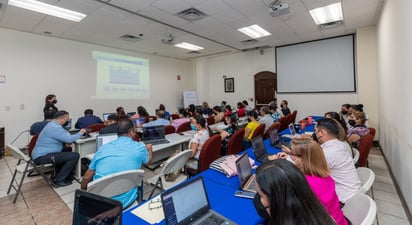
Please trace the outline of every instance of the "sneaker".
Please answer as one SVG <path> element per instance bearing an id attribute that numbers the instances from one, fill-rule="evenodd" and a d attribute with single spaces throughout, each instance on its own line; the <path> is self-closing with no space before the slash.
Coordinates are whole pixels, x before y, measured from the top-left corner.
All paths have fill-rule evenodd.
<path id="1" fill-rule="evenodd" d="M 65 181 L 59 182 L 53 181 L 53 186 L 56 188 L 67 186 L 72 184 L 71 180 L 70 182 Z"/>

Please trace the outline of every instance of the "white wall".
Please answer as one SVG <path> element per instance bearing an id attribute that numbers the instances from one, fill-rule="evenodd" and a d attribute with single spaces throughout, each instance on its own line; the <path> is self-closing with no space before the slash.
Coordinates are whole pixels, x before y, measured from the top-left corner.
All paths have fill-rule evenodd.
<path id="1" fill-rule="evenodd" d="M 138 105 L 144 105 L 150 113 L 154 114 L 154 110 L 160 103 L 164 103 L 169 112 L 176 112 L 176 107 L 182 105 L 182 90 L 191 90 L 195 88 L 193 76 L 193 65 L 191 61 L 166 58 L 150 55 L 141 54 L 100 46 L 14 31 L 4 29 L 0 29 L 0 75 L 6 75 L 6 83 L 0 83 L 0 126 L 6 126 L 6 143 L 8 143 L 21 131 L 28 129 L 33 122 L 43 119 L 42 111 L 44 104 L 44 99 L 47 94 L 56 94 L 58 100 L 57 107 L 70 113 L 72 118 L 76 119 L 83 114 L 84 109 L 93 108 L 97 116 L 105 112 L 114 112 L 117 106 L 123 106 L 126 111 L 135 111 Z M 150 60 L 151 76 L 150 82 L 151 94 L 151 100 L 99 100 L 90 98 L 96 94 L 95 88 L 96 62 L 92 57 L 93 50 L 146 58 Z M 176 80 L 179 73 L 182 77 L 181 81 Z"/>
<path id="2" fill-rule="evenodd" d="M 379 139 L 381 146 L 393 172 L 396 180 L 399 185 L 408 207 L 412 208 L 412 194 L 411 190 L 412 182 L 412 133 L 410 128 L 412 124 L 412 103 L 411 99 L 412 91 L 411 87 L 412 81 L 412 65 L 411 61 L 412 57 L 412 14 L 409 12 L 412 7 L 412 1 L 408 0 L 393 0 L 391 1 L 385 1 L 379 22 L 377 26 L 378 64 L 379 113 L 380 132 Z"/>
<path id="3" fill-rule="evenodd" d="M 206 68 L 210 80 L 209 85 L 208 99 L 214 104 L 220 103 L 220 101 L 225 100 L 232 105 L 239 101 L 247 98 L 254 97 L 254 82 L 253 78 L 256 73 L 263 71 L 275 71 L 275 57 L 274 48 L 265 49 L 263 56 L 258 50 L 249 52 L 221 56 L 210 58 L 207 62 L 208 66 L 202 66 Z M 347 103 L 353 104 L 362 103 L 365 105 L 365 111 L 370 114 L 374 121 L 372 125 L 378 127 L 376 115 L 377 113 L 376 87 L 371 86 L 369 82 L 376 83 L 376 60 L 369 59 L 368 52 L 376 52 L 376 45 L 371 44 L 357 48 L 357 53 L 358 63 L 363 63 L 366 61 L 367 65 L 360 68 L 357 72 L 357 80 L 358 90 L 362 90 L 355 93 L 332 93 L 310 94 L 278 94 L 278 103 L 283 99 L 287 99 L 292 110 L 298 110 L 298 119 L 308 115 L 322 115 L 326 112 L 331 111 L 339 111 L 342 104 Z M 369 38 L 373 39 L 372 43 L 376 43 L 374 28 L 370 28 L 357 33 L 357 38 L 362 46 L 365 39 Z M 223 88 L 223 75 L 235 78 L 235 93 L 224 93 Z"/>

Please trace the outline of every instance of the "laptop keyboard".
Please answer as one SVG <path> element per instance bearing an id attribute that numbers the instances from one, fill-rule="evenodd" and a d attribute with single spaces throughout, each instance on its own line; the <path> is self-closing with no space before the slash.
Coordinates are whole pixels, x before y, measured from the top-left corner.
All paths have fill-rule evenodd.
<path id="1" fill-rule="evenodd" d="M 211 214 L 211 215 L 207 217 L 200 223 L 198 224 L 201 225 L 221 225 L 224 221 L 223 219 L 219 217 L 214 214 Z"/>

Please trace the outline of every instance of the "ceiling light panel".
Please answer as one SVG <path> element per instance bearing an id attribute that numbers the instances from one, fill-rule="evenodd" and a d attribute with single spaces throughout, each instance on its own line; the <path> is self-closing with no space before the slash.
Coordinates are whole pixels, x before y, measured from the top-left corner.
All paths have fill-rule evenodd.
<path id="1" fill-rule="evenodd" d="M 259 26 L 255 24 L 250 26 L 237 29 L 241 32 L 247 35 L 252 38 L 256 38 L 255 39 L 271 35 L 271 33 L 270 33 Z"/>
<path id="2" fill-rule="evenodd" d="M 343 16 L 342 9 L 340 1 L 339 3 L 332 4 L 327 6 L 313 9 L 309 11 L 313 19 L 317 25 L 343 20 Z"/>
<path id="3" fill-rule="evenodd" d="M 193 51 L 198 51 L 204 49 L 203 47 L 197 46 L 189 43 L 184 42 L 180 43 L 173 46 L 177 47 Z"/>

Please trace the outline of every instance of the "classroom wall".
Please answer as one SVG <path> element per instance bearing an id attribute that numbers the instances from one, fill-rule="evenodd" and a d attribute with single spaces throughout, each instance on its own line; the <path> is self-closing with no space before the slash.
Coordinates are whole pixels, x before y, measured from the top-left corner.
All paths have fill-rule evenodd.
<path id="1" fill-rule="evenodd" d="M 366 65 L 362 66 L 357 69 L 357 93 L 351 93 L 287 94 L 277 94 L 278 105 L 282 99 L 287 99 L 291 110 L 298 110 L 297 119 L 302 118 L 308 115 L 322 115 L 326 112 L 331 111 L 339 111 L 342 104 L 347 103 L 355 104 L 363 102 L 365 111 L 370 114 L 372 126 L 378 126 L 377 113 L 377 99 L 376 88 L 370 84 L 376 83 L 376 59 L 371 58 L 369 52 L 376 52 L 376 36 L 373 27 L 358 30 L 356 39 L 359 43 L 355 53 L 359 64 L 366 63 Z M 205 94 L 212 103 L 219 103 L 223 100 L 227 100 L 228 104 L 234 105 L 240 100 L 254 97 L 254 75 L 259 72 L 264 71 L 275 71 L 275 48 L 264 49 L 263 54 L 258 50 L 209 58 L 205 63 L 208 65 L 202 65 L 207 71 L 209 79 L 209 92 Z M 235 78 L 235 93 L 224 93 L 222 75 Z M 368 39 L 372 39 L 371 44 L 365 45 Z"/>
<path id="2" fill-rule="evenodd" d="M 144 105 L 152 115 L 160 103 L 164 103 L 167 109 L 172 113 L 176 112 L 176 106 L 183 106 L 182 95 L 183 90 L 193 90 L 195 86 L 193 75 L 193 62 L 143 54 L 84 43 L 4 29 L 0 29 L 0 75 L 6 75 L 6 83 L 0 83 L 0 126 L 6 126 L 6 143 L 10 142 L 20 132 L 28 129 L 32 123 L 43 119 L 42 110 L 44 106 L 44 99 L 47 94 L 56 94 L 58 100 L 57 107 L 70 113 L 75 122 L 86 108 L 93 108 L 96 115 L 100 116 L 106 112 L 115 112 L 116 107 L 123 106 L 127 112 L 136 111 L 137 105 Z M 90 98 L 96 94 L 95 88 L 96 62 L 92 57 L 93 50 L 138 57 L 150 59 L 150 71 L 151 100 L 100 100 Z M 181 80 L 177 80 L 177 74 L 181 75 Z"/>
<path id="3" fill-rule="evenodd" d="M 382 11 L 380 19 L 377 26 L 378 72 L 379 108 L 378 112 L 380 128 L 379 142 L 396 180 L 401 190 L 409 209 L 412 207 L 412 194 L 411 190 L 412 182 L 412 131 L 409 129 L 412 124 L 412 103 L 411 99 L 412 91 L 410 87 L 412 83 L 412 66 L 411 62 L 412 56 L 412 14 L 409 12 L 412 7 L 412 1 L 406 0 L 394 0 L 390 1 L 384 1 L 384 5 Z"/>

